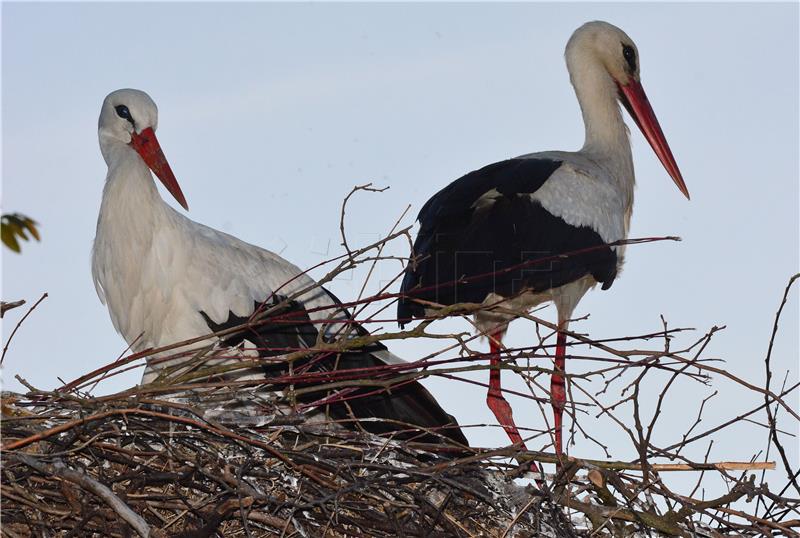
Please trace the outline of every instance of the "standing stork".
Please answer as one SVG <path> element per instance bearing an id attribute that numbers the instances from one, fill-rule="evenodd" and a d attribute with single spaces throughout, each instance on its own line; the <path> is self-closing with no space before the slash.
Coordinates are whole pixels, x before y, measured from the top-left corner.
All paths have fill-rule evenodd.
<path id="1" fill-rule="evenodd" d="M 627 109 L 680 191 L 689 199 L 688 190 L 640 82 L 637 46 L 621 29 L 602 21 L 586 23 L 574 32 L 566 47 L 566 63 L 585 123 L 585 144 L 578 152 L 551 151 L 531 154 L 488 165 L 459 178 L 433 196 L 417 215 L 420 226 L 401 291 L 397 318 L 402 322 L 429 314 L 429 307 L 416 299 L 447 305 L 463 302 L 481 303 L 486 309 L 475 314 L 477 330 L 489 337 L 491 370 L 487 403 L 513 443 L 525 445 L 514 422 L 511 408 L 501 392 L 499 357 L 501 342 L 513 312 L 524 312 L 541 303 L 553 300 L 558 313 L 558 331 L 550 393 L 554 416 L 554 441 L 556 453 L 562 454 L 562 415 L 566 400 L 564 376 L 566 331 L 575 306 L 586 292 L 598 284 L 608 290 L 622 266 L 625 246 L 607 246 L 628 237 L 635 181 L 630 142 L 618 103 Z M 531 263 L 547 257 L 547 264 Z"/>
<path id="2" fill-rule="evenodd" d="M 316 346 L 321 339 L 330 342 L 344 331 L 363 337 L 367 330 L 354 322 L 338 300 L 294 265 L 275 254 L 188 219 L 162 200 L 150 171 L 154 173 L 185 210 L 189 207 L 155 135 L 158 108 L 149 96 L 140 90 L 124 89 L 110 93 L 103 102 L 99 120 L 99 143 L 108 168 L 93 249 L 92 272 L 99 298 L 108 308 L 113 324 L 135 351 L 164 346 L 243 324 L 263 305 L 282 306 L 282 320 L 255 324 L 244 333 L 210 340 L 223 347 L 249 343 L 248 352 L 266 358 Z M 363 428 L 377 433 L 398 432 L 403 436 L 437 442 L 444 436 L 467 446 L 467 441 L 454 419 L 445 412 L 422 385 L 415 381 L 393 386 L 390 392 L 350 387 L 347 402 L 331 404 L 332 398 L 323 398 L 335 419 L 381 418 L 359 422 Z M 309 359 L 304 366 L 307 370 L 373 369 L 379 377 L 381 365 L 403 362 L 379 343 L 363 348 Z M 155 382 L 173 362 L 149 358 L 142 383 Z M 256 369 L 267 384 L 271 373 L 282 375 L 286 364 Z M 404 431 L 412 427 L 424 429 L 424 433 Z"/>

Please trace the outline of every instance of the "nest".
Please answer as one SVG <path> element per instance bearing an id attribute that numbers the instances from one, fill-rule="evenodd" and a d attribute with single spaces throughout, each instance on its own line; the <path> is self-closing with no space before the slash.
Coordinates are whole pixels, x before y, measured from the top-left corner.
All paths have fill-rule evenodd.
<path id="1" fill-rule="evenodd" d="M 100 400 L 43 393 L 26 397 L 6 393 L 4 400 L 3 441 L 3 532 L 9 536 L 183 536 L 575 536 L 578 530 L 553 499 L 536 488 L 516 485 L 517 465 L 499 471 L 491 455 L 456 455 L 445 447 L 400 441 L 308 420 L 304 415 L 269 415 L 259 424 L 241 428 L 207 419 L 189 406 L 164 400 L 143 402 L 141 398 Z"/>
<path id="2" fill-rule="evenodd" d="M 614 469 L 615 463 L 567 459 L 557 475 L 544 475 L 524 486 L 517 479 L 531 469 L 532 462 L 556 462 L 555 455 L 537 452 L 518 453 L 513 447 L 491 451 L 394 439 L 351 429 L 304 414 L 263 413 L 258 420 L 237 410 L 210 413 L 199 390 L 189 405 L 185 397 L 153 399 L 136 389 L 116 397 L 92 398 L 63 393 L 33 391 L 25 395 L 3 394 L 3 536 L 169 536 L 173 537 L 360 536 L 647 536 L 720 536 L 698 521 L 704 511 L 728 506 L 739 498 L 763 494 L 752 482 L 741 482 L 725 498 L 694 508 L 659 512 L 649 490 L 629 473 Z"/>
<path id="3" fill-rule="evenodd" d="M 128 356 L 48 393 L 28 385 L 29 393 L 2 395 L 2 536 L 204 537 L 431 536 L 455 537 L 694 536 L 800 536 L 800 506 L 797 464 L 789 461 L 780 442 L 799 415 L 786 400 L 796 393 L 797 385 L 775 390 L 767 354 L 765 387 L 758 387 L 709 363 L 702 354 L 718 327 L 681 349 L 672 340 L 682 329 L 669 329 L 665 323 L 662 331 L 599 341 L 571 331 L 568 336 L 582 349 L 583 374 L 567 379 L 578 400 L 572 402 L 570 438 L 581 435 L 604 449 L 600 435 L 631 439 L 636 459 L 621 461 L 580 459 L 512 446 L 499 449 L 469 448 L 446 441 L 424 444 L 410 436 L 368 433 L 363 423 L 330 419 L 318 410 L 295 405 L 291 395 L 253 400 L 253 392 L 264 379 L 211 383 L 226 367 L 241 368 L 239 361 L 207 363 L 208 373 L 191 366 L 193 378 L 178 369 L 176 379 L 107 396 L 92 396 L 97 383 L 159 353 L 195 346 L 183 355 L 205 360 L 204 337 Z M 428 332 L 433 316 L 410 330 L 397 333 L 371 332 L 294 351 L 283 358 L 290 365 L 321 352 L 338 353 L 398 338 L 429 338 L 441 343 L 441 350 L 404 366 L 388 365 L 381 371 L 360 369 L 329 371 L 328 387 L 360 386 L 390 392 L 393 385 L 439 375 L 457 383 L 465 373 L 489 368 L 474 346 L 479 336 L 468 333 L 443 334 Z M 765 403 L 706 429 L 699 425 L 710 396 L 696 395 L 698 411 L 695 423 L 670 446 L 655 446 L 652 434 L 676 378 L 708 386 L 714 376 L 723 377 L 742 391 L 757 391 Z M 688 460 L 683 448 L 764 413 L 770 434 L 766 451 L 753 455 L 753 462 L 713 462 Z M 541 335 L 537 346 L 503 350 L 503 369 L 522 377 L 531 388 L 551 373 L 547 339 L 556 326 L 526 313 L 530 334 Z M 386 241 L 408 235 L 407 228 L 363 249 L 351 251 L 342 237 L 349 254 L 322 282 L 364 263 L 375 263 Z M 786 486 L 772 491 L 749 471 L 775 469 L 775 462 L 756 461 L 773 446 L 780 454 Z M 667 471 L 699 472 L 695 490 L 681 494 L 666 487 L 658 474 Z M 715 499 L 694 498 L 704 476 L 720 476 L 728 491 Z M 620 429 L 590 435 L 584 426 L 604 416 Z M 472 315 L 482 306 L 463 304 L 443 309 L 441 315 Z M 343 306 L 355 309 L 397 297 L 380 295 Z M 308 382 L 308 375 L 283 376 L 284 386 Z M 213 334 L 221 339 L 254 325 L 255 319 L 244 326 Z M 529 438 L 547 449 L 546 429 Z M 775 320 L 774 339 L 781 310 L 795 276 L 787 287 Z M 257 323 L 267 323 L 278 314 L 268 309 Z M 295 394 L 317 392 L 306 385 Z M 531 402 L 548 401 L 531 393 Z M 365 324 L 372 316 L 361 313 Z"/>

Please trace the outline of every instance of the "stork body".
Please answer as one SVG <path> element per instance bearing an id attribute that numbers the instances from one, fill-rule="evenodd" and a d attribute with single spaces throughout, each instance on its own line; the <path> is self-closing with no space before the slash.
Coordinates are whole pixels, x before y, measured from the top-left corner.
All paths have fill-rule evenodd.
<path id="1" fill-rule="evenodd" d="M 245 319 L 254 312 L 253 304 L 268 301 L 278 288 L 282 296 L 290 296 L 300 290 L 313 286 L 313 280 L 291 263 L 275 254 L 188 219 L 162 200 L 145 163 L 134 154 L 128 166 L 119 167 L 117 173 L 109 175 L 103 194 L 93 252 L 93 275 L 99 297 L 108 308 L 113 325 L 135 351 L 159 347 L 210 333 L 207 319 L 216 324 L 224 324 L 231 315 Z M 303 303 L 316 321 L 324 321 L 330 314 L 326 308 L 332 304 L 321 287 L 304 297 Z M 158 372 L 159 366 L 149 364 L 143 382 L 150 382 Z"/>
<path id="2" fill-rule="evenodd" d="M 554 411 L 554 443 L 557 453 L 562 453 L 561 428 L 566 395 L 563 375 L 567 325 L 582 295 L 598 284 L 608 290 L 623 265 L 625 247 L 607 245 L 628 237 L 635 181 L 630 142 L 618 102 L 628 109 L 679 188 L 688 197 L 686 187 L 639 81 L 638 54 L 628 35 L 608 23 L 592 22 L 577 29 L 566 48 L 567 67 L 582 111 L 586 131 L 584 147 L 576 152 L 553 151 L 534 153 L 485 166 L 458 179 L 433 196 L 418 213 L 420 228 L 403 284 L 397 317 L 402 321 L 427 315 L 429 309 L 414 298 L 445 305 L 464 302 L 481 303 L 486 307 L 475 316 L 478 329 L 490 339 L 492 367 L 487 402 L 513 442 L 525 445 L 514 423 L 511 409 L 502 394 L 499 371 L 501 342 L 509 321 L 539 304 L 552 300 L 558 310 L 558 333 L 551 387 L 551 400 Z"/>
<path id="3" fill-rule="evenodd" d="M 114 326 L 136 351 L 179 342 L 245 323 L 257 309 L 269 305 L 284 305 L 285 316 L 281 323 L 265 323 L 221 340 L 213 337 L 208 341 L 221 346 L 236 346 L 245 342 L 244 356 L 272 357 L 315 346 L 319 340 L 330 341 L 347 330 L 358 336 L 367 333 L 362 327 L 351 322 L 349 313 L 331 293 L 319 286 L 299 268 L 275 254 L 188 219 L 163 201 L 152 178 L 151 169 L 184 208 L 185 200 L 155 137 L 157 110 L 149 96 L 137 90 L 119 90 L 107 96 L 100 115 L 99 132 L 101 150 L 109 168 L 104 190 L 93 251 L 92 272 L 99 297 L 107 306 Z M 332 405 L 330 411 L 338 419 L 380 418 L 388 421 L 366 421 L 363 428 L 379 433 L 419 426 L 467 445 L 454 419 L 444 411 L 421 384 L 414 382 L 394 387 L 390 393 L 352 388 L 347 405 Z M 379 343 L 365 348 L 311 360 L 303 367 L 321 370 L 370 368 L 402 361 Z M 245 371 L 251 379 L 255 375 L 268 384 L 270 375 L 283 376 L 285 364 L 257 367 Z M 142 383 L 154 382 L 167 366 L 175 366 L 156 357 L 148 362 Z M 417 433 L 415 438 L 438 442 L 440 437 Z"/>

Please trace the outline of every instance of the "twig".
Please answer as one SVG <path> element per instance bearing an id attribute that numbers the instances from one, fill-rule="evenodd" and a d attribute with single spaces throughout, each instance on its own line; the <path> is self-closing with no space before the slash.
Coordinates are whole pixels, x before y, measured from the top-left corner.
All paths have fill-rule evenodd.
<path id="1" fill-rule="evenodd" d="M 794 477 L 792 468 L 784 448 L 780 442 L 776 427 L 776 420 L 770 406 L 770 383 L 772 375 L 770 364 L 775 339 L 778 332 L 780 318 L 787 301 L 790 289 L 800 276 L 800 272 L 791 277 L 785 289 L 779 306 L 776 312 L 772 331 L 769 342 L 768 349 L 765 359 L 765 369 L 766 373 L 764 397 L 765 401 L 770 433 L 770 438 L 778 450 L 780 455 L 789 481 L 794 487 L 796 491 L 800 494 L 800 485 Z"/>
<path id="2" fill-rule="evenodd" d="M 48 297 L 48 294 L 45 292 L 34 305 L 32 305 L 22 318 L 19 320 L 11 333 L 8 338 L 2 352 L 2 355 L 0 355 L 0 365 L 2 365 L 11 341 L 19 328 L 24 321 L 43 300 Z"/>
<path id="3" fill-rule="evenodd" d="M 9 310 L 16 308 L 25 304 L 27 302 L 24 300 L 20 300 L 16 301 L 7 302 L 3 301 L 0 301 L 0 318 L 3 318 L 4 314 Z"/>
<path id="4" fill-rule="evenodd" d="M 47 464 L 27 455 L 18 453 L 14 456 L 24 464 L 47 476 L 56 476 L 74 483 L 95 494 L 103 500 L 143 538 L 148 538 L 151 534 L 151 530 L 146 521 L 118 498 L 108 487 L 79 471 L 68 467 L 61 461 L 57 459 L 51 464 Z"/>

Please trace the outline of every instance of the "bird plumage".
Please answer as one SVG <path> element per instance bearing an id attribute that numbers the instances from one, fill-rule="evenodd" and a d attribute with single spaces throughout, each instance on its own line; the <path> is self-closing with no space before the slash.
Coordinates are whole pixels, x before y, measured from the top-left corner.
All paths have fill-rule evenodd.
<path id="1" fill-rule="evenodd" d="M 405 320 L 425 314 L 423 307 L 412 299 L 419 299 L 447 305 L 463 302 L 482 303 L 488 296 L 515 297 L 526 291 L 531 303 L 537 302 L 542 293 L 588 276 L 608 288 L 614 280 L 620 258 L 612 247 L 602 245 L 622 238 L 626 223 L 612 217 L 621 213 L 605 211 L 604 203 L 614 203 L 613 188 L 578 170 L 575 165 L 548 156 L 535 154 L 492 164 L 468 174 L 448 185 L 428 201 L 417 216 L 421 226 L 414 245 L 414 258 L 404 278 L 398 310 L 398 319 Z M 541 264 L 535 260 L 592 248 L 563 259 L 555 258 Z M 569 205 L 557 194 L 564 189 L 570 192 Z M 589 211 L 580 212 L 581 207 L 590 207 Z M 570 155 L 562 154 L 560 158 L 569 159 Z"/>
<path id="2" fill-rule="evenodd" d="M 635 44 L 620 28 L 596 20 L 577 28 L 566 45 L 565 59 L 586 127 L 583 147 L 577 152 L 554 151 L 534 153 L 489 165 L 463 176 L 441 190 L 428 201 L 418 215 L 420 227 L 401 288 L 397 314 L 401 323 L 427 314 L 431 302 L 446 305 L 464 302 L 484 304 L 475 316 L 478 329 L 490 338 L 490 379 L 487 403 L 513 442 L 525 445 L 514 423 L 510 406 L 501 393 L 499 368 L 501 341 L 509 321 L 541 303 L 553 300 L 558 312 L 558 331 L 550 398 L 555 412 L 554 443 L 557 452 L 561 453 L 561 421 L 566 399 L 564 379 L 565 334 L 572 312 L 585 293 L 599 283 L 607 290 L 622 268 L 625 246 L 608 244 L 627 239 L 632 208 L 635 180 L 628 130 L 623 121 L 620 104 L 627 109 L 682 193 L 688 197 L 687 188 L 639 80 L 639 56 Z"/>
<path id="3" fill-rule="evenodd" d="M 201 311 L 214 323 L 223 324 L 231 313 L 244 318 L 253 313 L 253 304 L 265 301 L 278 289 L 286 296 L 314 286 L 314 281 L 291 263 L 271 252 L 246 243 L 234 237 L 190 220 L 162 201 L 148 172 L 139 167 L 136 174 L 115 174 L 108 177 L 101 206 L 93 252 L 93 274 L 99 297 L 108 307 L 115 327 L 137 350 L 158 347 L 209 333 L 209 328 Z M 303 301 L 307 308 L 317 310 L 314 316 L 321 320 L 329 314 L 324 309 L 333 305 L 321 289 L 307 294 Z"/>
<path id="4" fill-rule="evenodd" d="M 210 337 L 207 342 L 227 347 L 247 343 L 242 356 L 270 357 L 332 341 L 335 337 L 366 334 L 364 328 L 351 322 L 349 313 L 334 296 L 298 268 L 274 253 L 198 223 L 179 213 L 163 201 L 150 174 L 151 167 L 185 207 L 185 201 L 154 136 L 158 110 L 148 95 L 136 90 L 119 90 L 107 96 L 101 112 L 99 131 L 101 150 L 109 167 L 102 199 L 92 257 L 92 273 L 99 298 L 108 308 L 113 324 L 134 350 L 139 351 L 195 338 L 246 321 L 260 306 L 288 304 L 291 317 L 280 322 L 267 321 L 239 336 Z M 331 406 L 333 416 L 340 418 L 353 412 L 353 419 L 376 417 L 392 422 L 370 421 L 363 426 L 370 431 L 382 432 L 408 428 L 400 423 L 439 430 L 441 434 L 464 444 L 468 444 L 453 418 L 445 413 L 422 385 L 412 381 L 393 388 L 391 392 L 359 389 L 351 390 L 349 405 Z M 389 352 L 381 343 L 308 361 L 313 370 L 327 371 L 358 368 L 374 368 L 403 361 Z M 149 360 L 142 383 L 154 382 L 163 371 L 179 361 L 165 362 L 158 357 Z M 265 384 L 286 374 L 286 364 L 249 370 L 249 375 L 264 378 Z M 425 435 L 421 438 L 436 442 L 436 436 Z M 325 395 L 315 393 L 308 403 Z"/>

